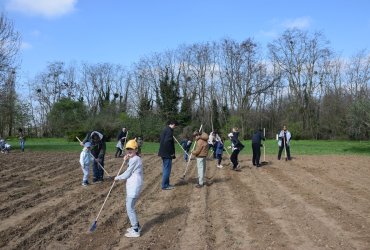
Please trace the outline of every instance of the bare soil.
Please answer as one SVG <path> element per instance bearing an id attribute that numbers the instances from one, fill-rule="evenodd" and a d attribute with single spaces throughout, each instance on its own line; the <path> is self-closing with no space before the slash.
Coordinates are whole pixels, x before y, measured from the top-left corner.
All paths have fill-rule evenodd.
<path id="1" fill-rule="evenodd" d="M 170 191 L 161 191 L 161 159 L 155 155 L 143 155 L 145 185 L 141 196 L 137 204 L 137 213 L 144 230 L 140 238 L 124 238 L 129 222 L 125 212 L 125 191 L 123 182 L 116 183 L 98 220 L 96 231 L 92 233 L 88 232 L 112 184 L 112 179 L 106 178 L 104 183 L 81 187 L 82 173 L 78 165 L 79 153 L 22 153 L 14 151 L 9 154 L 0 154 L 0 249 L 285 249 L 370 249 L 370 157 L 362 156 L 298 156 L 287 162 L 283 160 L 278 161 L 275 156 L 267 157 L 268 164 L 260 168 L 252 166 L 250 157 L 243 154 L 240 158 L 242 168 L 240 172 L 231 171 L 229 160 L 225 157 L 223 162 L 224 168 L 218 169 L 214 160 L 207 160 L 207 186 L 199 189 L 194 186 L 197 183 L 195 161 L 191 162 L 190 168 L 184 181 L 180 181 L 185 169 L 185 165 L 181 156 L 174 160 L 171 179 L 176 188 Z M 122 163 L 122 159 L 106 155 L 106 169 L 112 176 L 116 175 Z"/>

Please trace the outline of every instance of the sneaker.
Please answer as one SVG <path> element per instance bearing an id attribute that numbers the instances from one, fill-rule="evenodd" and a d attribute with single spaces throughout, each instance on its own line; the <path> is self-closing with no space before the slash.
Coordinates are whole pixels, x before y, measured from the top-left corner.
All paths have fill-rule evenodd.
<path id="1" fill-rule="evenodd" d="M 88 186 L 88 183 L 84 182 L 83 181 L 82 186 Z"/>
<path id="2" fill-rule="evenodd" d="M 131 231 L 126 233 L 125 236 L 129 238 L 140 237 L 140 232 L 137 232 L 134 230 Z"/>
<path id="3" fill-rule="evenodd" d="M 222 168 L 224 167 L 221 165 L 217 165 L 217 167 L 221 169 Z"/>
<path id="4" fill-rule="evenodd" d="M 202 188 L 204 186 L 200 184 L 196 184 L 195 187 L 198 188 Z"/>
<path id="5" fill-rule="evenodd" d="M 175 187 L 170 185 L 169 186 L 162 189 L 163 190 L 171 190 L 175 189 Z"/>
<path id="6" fill-rule="evenodd" d="M 242 171 L 238 168 L 234 168 L 231 170 L 239 172 Z"/>
<path id="7" fill-rule="evenodd" d="M 127 233 L 131 232 L 135 232 L 136 234 L 136 232 L 133 227 L 131 227 L 127 229 L 126 232 L 129 232 Z M 139 225 L 138 230 L 138 232 L 141 233 L 142 229 Z"/>
<path id="8" fill-rule="evenodd" d="M 239 163 L 236 167 L 236 169 L 241 169 L 241 167 Z"/>

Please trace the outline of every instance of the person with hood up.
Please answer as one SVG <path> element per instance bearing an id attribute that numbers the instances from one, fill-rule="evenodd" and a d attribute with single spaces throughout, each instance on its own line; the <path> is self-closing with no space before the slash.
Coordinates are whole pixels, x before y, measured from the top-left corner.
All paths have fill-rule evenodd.
<path id="1" fill-rule="evenodd" d="M 195 149 L 190 153 L 195 157 L 196 157 L 197 162 L 198 176 L 198 184 L 194 187 L 198 188 L 202 188 L 204 186 L 204 182 L 206 169 L 206 158 L 208 154 L 208 143 L 209 135 L 204 132 L 197 132 L 197 131 L 193 133 L 193 137 L 195 137 Z"/>
<path id="2" fill-rule="evenodd" d="M 93 132 L 87 134 L 83 141 L 81 142 L 81 146 L 84 146 L 85 143 L 89 141 L 91 144 L 91 153 L 95 159 L 93 162 L 93 183 L 101 182 L 103 181 L 104 173 L 104 159 L 106 151 L 106 143 L 103 134 L 97 131 L 91 131 Z"/>
<path id="3" fill-rule="evenodd" d="M 93 158 L 90 152 L 91 148 L 91 143 L 87 141 L 86 143 L 85 141 L 84 147 L 81 153 L 80 154 L 80 163 L 83 174 L 82 182 L 82 186 L 86 186 L 89 185 L 88 179 L 89 177 L 90 166 L 92 161 L 93 161 Z"/>

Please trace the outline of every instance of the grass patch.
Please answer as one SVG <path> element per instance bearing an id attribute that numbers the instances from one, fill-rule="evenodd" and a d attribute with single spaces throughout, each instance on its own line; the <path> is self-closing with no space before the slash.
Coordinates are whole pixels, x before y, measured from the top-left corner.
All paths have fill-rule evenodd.
<path id="1" fill-rule="evenodd" d="M 291 154 L 293 157 L 297 155 L 330 155 L 353 154 L 366 155 L 370 156 L 370 141 L 345 141 L 323 140 L 318 141 L 316 140 L 291 140 Z M 26 151 L 50 151 L 73 152 L 81 152 L 81 147 L 78 142 L 69 142 L 62 138 L 30 138 L 26 141 L 25 148 Z M 149 142 L 144 142 L 142 149 L 142 153 L 157 154 L 159 147 L 159 143 Z M 266 152 L 267 155 L 277 155 L 278 151 L 277 140 L 268 140 L 265 142 Z M 252 155 L 251 140 L 243 141 L 245 147 L 241 152 L 241 154 L 248 154 Z M 111 142 L 107 142 L 107 154 L 114 154 L 116 151 L 116 141 Z M 20 150 L 19 144 L 18 140 L 15 139 L 6 141 L 12 145 L 13 150 Z M 176 151 L 177 155 L 182 155 L 183 151 L 176 142 Z M 230 146 L 230 140 L 225 142 L 226 147 Z M 227 152 L 231 153 L 230 148 Z M 263 149 L 261 146 L 261 150 L 263 154 Z M 224 154 L 227 155 L 226 151 Z"/>

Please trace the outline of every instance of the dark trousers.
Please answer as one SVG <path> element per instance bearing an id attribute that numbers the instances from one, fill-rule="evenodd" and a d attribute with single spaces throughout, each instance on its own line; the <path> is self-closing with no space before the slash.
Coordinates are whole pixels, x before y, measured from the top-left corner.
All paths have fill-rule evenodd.
<path id="1" fill-rule="evenodd" d="M 222 158 L 222 154 L 217 154 L 216 156 L 217 160 L 217 164 L 220 165 L 221 165 Z"/>
<path id="2" fill-rule="evenodd" d="M 230 159 L 233 164 L 233 169 L 235 169 L 238 165 L 238 155 L 240 151 L 239 149 L 235 149 L 232 153 L 230 157 Z"/>
<path id="3" fill-rule="evenodd" d="M 98 180 L 103 180 L 104 174 L 104 170 L 101 168 L 104 167 L 104 156 L 99 158 L 99 162 L 98 164 L 94 159 L 93 162 L 93 182 L 100 181 Z M 99 163 L 100 163 L 101 166 L 99 166 Z"/>
<path id="4" fill-rule="evenodd" d="M 282 151 L 284 150 L 284 143 L 280 148 L 279 146 L 278 159 L 279 161 L 281 158 Z M 287 159 L 290 160 L 291 160 L 290 152 L 290 148 L 287 144 L 286 146 Z"/>
<path id="5" fill-rule="evenodd" d="M 117 146 L 116 154 L 115 152 L 115 157 L 120 157 L 121 156 L 123 151 L 119 148 Z"/>
<path id="6" fill-rule="evenodd" d="M 252 161 L 253 165 L 258 166 L 259 166 L 260 162 L 260 158 L 261 154 L 260 145 L 259 143 L 252 143 L 252 147 L 253 155 Z"/>

